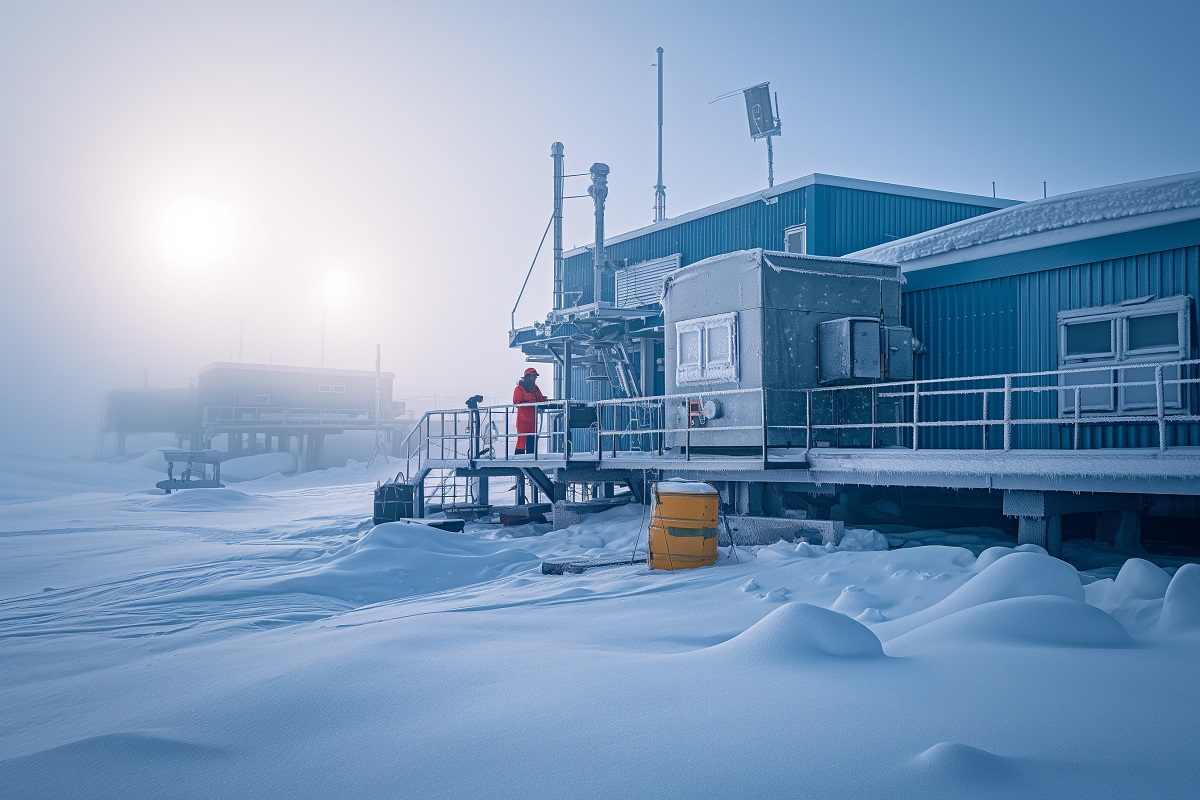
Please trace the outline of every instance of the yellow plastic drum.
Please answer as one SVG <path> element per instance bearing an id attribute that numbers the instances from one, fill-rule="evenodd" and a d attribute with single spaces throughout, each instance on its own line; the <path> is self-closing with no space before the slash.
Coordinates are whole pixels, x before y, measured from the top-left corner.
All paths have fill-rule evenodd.
<path id="1" fill-rule="evenodd" d="M 652 511 L 649 532 L 648 563 L 651 569 L 675 570 L 713 565 L 717 558 L 719 496 L 717 490 L 707 482 L 663 481 L 654 485 L 652 495 Z"/>

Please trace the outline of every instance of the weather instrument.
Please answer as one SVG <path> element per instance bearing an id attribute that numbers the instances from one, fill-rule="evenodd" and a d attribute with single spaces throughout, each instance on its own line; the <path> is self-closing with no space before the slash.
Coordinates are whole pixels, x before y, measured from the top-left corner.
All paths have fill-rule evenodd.
<path id="1" fill-rule="evenodd" d="M 773 147 L 772 138 L 782 134 L 781 123 L 778 113 L 777 93 L 772 95 L 768 81 L 760 84 L 726 93 L 717 98 L 713 102 L 736 95 L 738 91 L 742 92 L 745 100 L 751 140 L 766 139 L 768 160 L 768 187 L 774 186 L 773 166 Z"/>

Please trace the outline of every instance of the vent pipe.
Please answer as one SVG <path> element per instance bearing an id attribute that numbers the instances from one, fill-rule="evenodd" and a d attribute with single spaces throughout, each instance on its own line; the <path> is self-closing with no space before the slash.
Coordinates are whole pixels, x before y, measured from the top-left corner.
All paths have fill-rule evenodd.
<path id="1" fill-rule="evenodd" d="M 604 246 L 604 204 L 608 193 L 607 178 L 609 171 L 608 165 L 601 163 L 594 163 L 589 170 L 592 179 L 592 183 L 588 190 L 588 194 L 593 198 L 595 206 L 594 284 L 593 301 L 597 306 L 602 305 L 602 289 L 603 275 L 606 265 Z"/>
<path id="2" fill-rule="evenodd" d="M 551 148 L 551 154 L 554 164 L 553 211 L 553 309 L 560 309 L 564 307 L 563 296 L 563 274 L 562 235 L 564 181 L 564 145 L 560 142 L 554 142 Z"/>

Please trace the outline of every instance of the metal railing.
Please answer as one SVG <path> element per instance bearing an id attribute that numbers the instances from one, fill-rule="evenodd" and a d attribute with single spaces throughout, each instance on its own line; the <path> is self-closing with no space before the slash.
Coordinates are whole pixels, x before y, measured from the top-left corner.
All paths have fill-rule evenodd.
<path id="1" fill-rule="evenodd" d="M 639 450 L 690 461 L 697 453 L 753 450 L 765 461 L 770 451 L 812 447 L 996 449 L 1091 449 L 1156 446 L 1163 451 L 1172 445 L 1170 430 L 1200 422 L 1200 378 L 1195 377 L 1200 360 L 1087 366 L 1059 370 L 800 389 L 752 389 L 687 393 L 596 402 L 601 459 Z M 1176 444 L 1200 445 L 1200 433 L 1178 435 Z M 719 403 L 714 417 L 704 416 L 706 402 Z M 1091 435 L 1103 427 L 1109 436 Z M 1108 372 L 1110 380 L 1094 378 Z"/>
<path id="2" fill-rule="evenodd" d="M 426 466 L 444 462 L 502 461 L 533 465 L 541 461 L 595 460 L 594 426 L 574 430 L 568 435 L 564 424 L 567 419 L 568 403 L 562 399 L 519 405 L 514 404 L 431 410 L 425 413 L 399 445 L 399 457 L 406 461 L 405 475 L 417 476 Z M 534 408 L 536 419 L 535 433 L 521 433 L 517 431 L 516 419 L 519 408 Z M 569 404 L 572 415 L 588 414 L 591 408 L 588 404 L 573 402 Z M 577 440 L 581 437 L 585 440 L 581 447 Z"/>
<path id="3" fill-rule="evenodd" d="M 256 406 L 208 406 L 203 409 L 202 419 L 205 426 L 251 426 L 258 425 L 266 427 L 334 427 L 356 424 L 367 426 L 374 425 L 374 418 L 370 411 L 361 409 L 320 409 Z M 381 424 L 397 421 L 392 419 L 380 419 Z"/>
<path id="4" fill-rule="evenodd" d="M 399 444 L 409 481 L 449 462 L 478 466 L 508 463 L 529 467 L 548 461 L 556 466 L 638 456 L 689 461 L 708 458 L 785 459 L 789 452 L 801 460 L 811 448 L 1010 450 L 1037 449 L 1084 450 L 1184 446 L 1200 446 L 1200 379 L 1200 359 L 1157 363 L 1125 363 L 1058 370 L 799 389 L 747 389 L 691 392 L 580 403 L 551 400 L 536 404 L 536 433 L 516 432 L 517 406 L 511 404 L 428 411 Z M 519 438 L 536 444 L 529 453 L 516 453 Z M 568 414 L 590 417 L 567 425 Z M 1110 380 L 1093 380 L 1106 372 Z"/>

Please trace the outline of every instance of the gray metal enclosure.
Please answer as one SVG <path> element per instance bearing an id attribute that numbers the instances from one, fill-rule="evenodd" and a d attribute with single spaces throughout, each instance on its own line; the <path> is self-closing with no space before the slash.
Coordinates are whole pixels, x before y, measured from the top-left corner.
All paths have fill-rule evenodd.
<path id="1" fill-rule="evenodd" d="M 818 325 L 835 320 L 849 321 L 833 328 L 860 333 L 873 325 L 874 372 L 861 379 L 838 374 L 840 384 L 911 376 L 911 348 L 888 348 L 888 341 L 904 341 L 899 331 L 901 282 L 900 269 L 894 265 L 766 251 L 755 249 L 717 256 L 678 270 L 667 279 L 664 291 L 666 394 L 681 396 L 666 403 L 666 428 L 682 430 L 689 427 L 688 398 L 718 403 L 699 430 L 693 420 L 688 442 L 694 450 L 732 451 L 762 447 L 765 433 L 769 447 L 808 447 L 806 421 L 821 422 L 873 414 L 871 389 L 862 390 L 868 405 L 858 411 L 820 407 L 820 398 L 833 398 L 833 393 L 818 393 L 809 412 L 806 391 L 831 381 L 823 379 Z M 853 347 L 855 358 L 867 358 L 860 342 L 846 342 L 846 349 L 826 347 L 828 354 L 840 355 Z M 678 434 L 671 439 L 672 446 L 682 446 Z"/>

